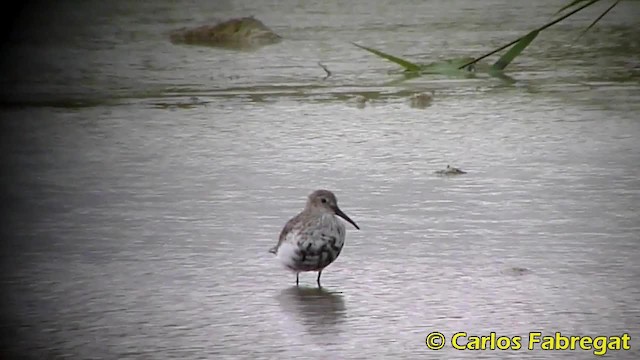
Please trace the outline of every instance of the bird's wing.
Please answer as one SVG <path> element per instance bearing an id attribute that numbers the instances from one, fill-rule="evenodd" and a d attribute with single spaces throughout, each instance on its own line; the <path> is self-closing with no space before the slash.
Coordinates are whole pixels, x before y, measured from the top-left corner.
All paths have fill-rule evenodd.
<path id="1" fill-rule="evenodd" d="M 300 213 L 288 221 L 283 228 L 280 233 L 278 242 L 276 246 L 272 247 L 269 251 L 271 253 L 276 254 L 278 249 L 283 241 L 285 241 L 286 238 L 288 234 L 292 231 L 294 227 L 299 221 L 299 219 L 302 215 L 302 213 Z"/>

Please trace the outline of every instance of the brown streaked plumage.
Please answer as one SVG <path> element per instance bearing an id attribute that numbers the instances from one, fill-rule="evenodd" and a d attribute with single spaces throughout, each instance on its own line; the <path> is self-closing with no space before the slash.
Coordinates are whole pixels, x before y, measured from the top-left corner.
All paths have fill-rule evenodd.
<path id="1" fill-rule="evenodd" d="M 275 254 L 283 265 L 290 270 L 296 273 L 296 285 L 299 285 L 299 272 L 318 271 L 317 284 L 321 288 L 320 279 L 322 270 L 333 262 L 339 255 L 344 245 L 346 231 L 344 224 L 334 216 L 338 215 L 358 229 L 358 225 L 347 216 L 338 206 L 336 196 L 329 190 L 317 190 L 309 195 L 304 210 L 287 222 L 280 233 L 278 244 L 268 251 Z"/>

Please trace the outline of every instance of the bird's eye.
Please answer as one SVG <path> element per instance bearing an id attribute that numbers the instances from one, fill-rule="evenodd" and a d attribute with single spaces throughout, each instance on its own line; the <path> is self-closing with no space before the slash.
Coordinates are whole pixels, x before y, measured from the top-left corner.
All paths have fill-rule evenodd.
<path id="1" fill-rule="evenodd" d="M 323 203 L 327 203 L 327 200 L 324 198 L 322 198 L 321 201 Z"/>

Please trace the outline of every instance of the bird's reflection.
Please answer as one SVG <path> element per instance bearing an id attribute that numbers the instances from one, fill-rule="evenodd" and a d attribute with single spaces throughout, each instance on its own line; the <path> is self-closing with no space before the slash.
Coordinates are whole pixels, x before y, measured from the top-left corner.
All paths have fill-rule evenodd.
<path id="1" fill-rule="evenodd" d="M 284 290 L 277 297 L 283 311 L 289 314 L 294 314 L 298 321 L 305 325 L 310 333 L 318 332 L 321 333 L 328 331 L 337 331 L 336 325 L 342 322 L 346 315 L 346 309 L 343 297 L 340 293 L 327 290 L 323 288 L 313 288 L 297 287 L 295 286 Z"/>

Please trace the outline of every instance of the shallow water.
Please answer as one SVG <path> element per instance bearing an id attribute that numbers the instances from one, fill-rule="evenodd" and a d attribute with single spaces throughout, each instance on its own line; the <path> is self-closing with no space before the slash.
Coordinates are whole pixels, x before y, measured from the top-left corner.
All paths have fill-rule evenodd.
<path id="1" fill-rule="evenodd" d="M 203 358 L 399 358 L 594 358 L 592 351 L 459 351 L 447 344 L 440 352 L 426 349 L 425 335 L 438 330 L 449 338 L 456 332 L 527 337 L 531 331 L 569 335 L 631 335 L 631 351 L 609 352 L 609 358 L 637 359 L 640 316 L 640 179 L 639 161 L 640 51 L 637 22 L 640 2 L 626 0 L 580 41 L 574 39 L 599 13 L 594 9 L 544 32 L 509 69 L 515 85 L 488 78 L 457 80 L 428 76 L 392 85 L 397 67 L 349 44 L 354 41 L 423 62 L 454 56 L 479 55 L 547 21 L 559 7 L 554 2 L 460 1 L 392 2 L 308 2 L 62 2 L 50 9 L 28 8 L 3 60 L 2 152 L 3 156 L 2 296 L 2 358 L 136 359 Z M 341 207 L 363 230 L 347 227 L 347 245 L 337 261 L 323 272 L 323 291 L 315 289 L 315 274 L 301 274 L 301 289 L 295 289 L 295 276 L 282 269 L 268 252 L 285 222 L 303 208 L 306 195 L 317 187 L 335 190 Z M 252 13 L 287 39 L 280 44 L 248 52 L 172 45 L 166 35 L 172 29 Z M 408 107 L 408 95 L 427 90 L 436 90 L 433 104 L 424 110 Z M 432 173 L 451 164 L 469 173 L 458 177 L 441 177 Z M 361 110 L 352 99 L 358 94 L 372 99 Z M 326 81 L 318 60 L 334 73 Z"/>

